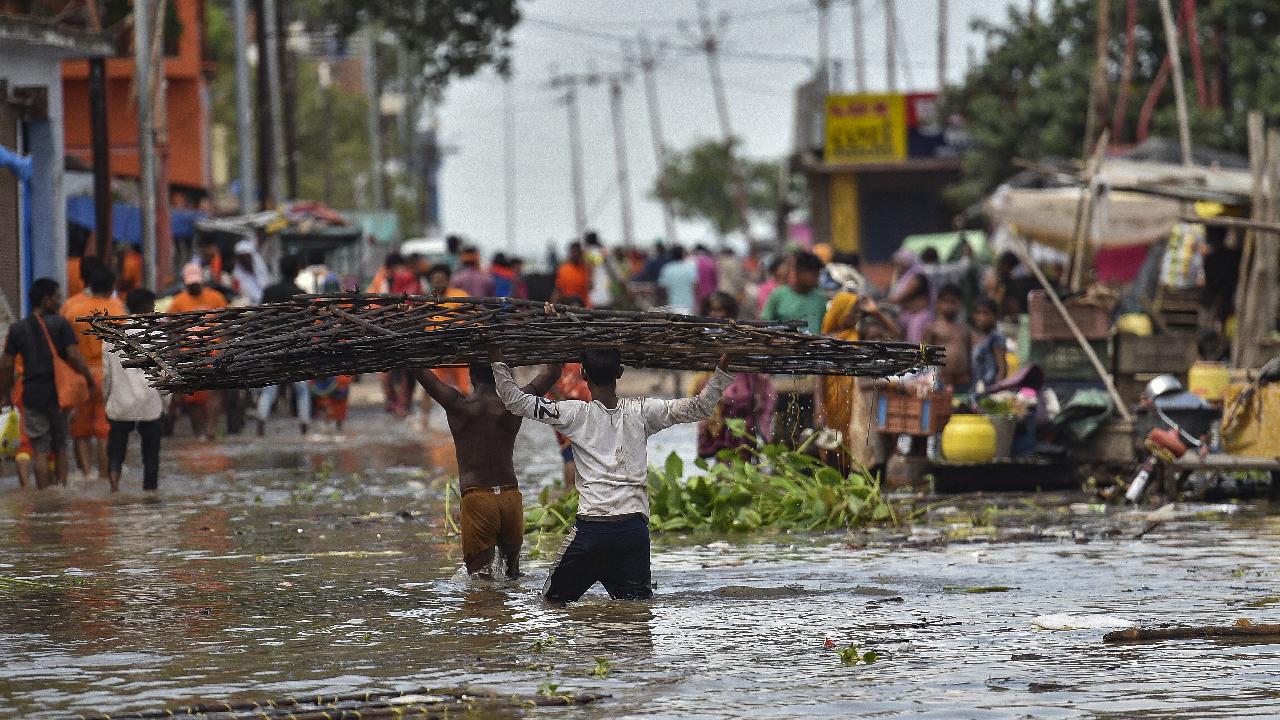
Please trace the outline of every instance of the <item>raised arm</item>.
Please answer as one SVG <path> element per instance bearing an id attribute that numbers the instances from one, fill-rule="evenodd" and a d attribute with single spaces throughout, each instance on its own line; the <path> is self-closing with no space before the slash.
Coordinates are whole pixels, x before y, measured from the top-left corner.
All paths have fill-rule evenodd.
<path id="1" fill-rule="evenodd" d="M 677 424 L 696 422 L 710 417 L 727 387 L 733 383 L 734 375 L 726 371 L 727 357 L 722 357 L 714 373 L 700 392 L 692 397 L 670 400 L 646 399 L 643 405 L 643 414 L 646 432 L 650 435 Z"/>
<path id="2" fill-rule="evenodd" d="M 463 397 L 462 393 L 452 386 L 439 379 L 430 369 L 418 368 L 413 371 L 414 376 L 423 387 L 431 398 L 447 410 L 452 409 Z"/>
<path id="3" fill-rule="evenodd" d="M 563 369 L 563 365 L 559 363 L 554 363 L 546 366 L 531 382 L 524 386 L 521 390 L 526 393 L 531 395 L 540 396 L 545 395 L 554 385 L 562 373 Z"/>
<path id="4" fill-rule="evenodd" d="M 525 392 L 516 384 L 509 366 L 502 362 L 493 362 L 492 367 L 495 380 L 497 393 L 507 410 L 513 414 L 556 427 L 563 427 L 569 424 L 573 414 L 570 410 L 574 402 L 557 402 Z"/>

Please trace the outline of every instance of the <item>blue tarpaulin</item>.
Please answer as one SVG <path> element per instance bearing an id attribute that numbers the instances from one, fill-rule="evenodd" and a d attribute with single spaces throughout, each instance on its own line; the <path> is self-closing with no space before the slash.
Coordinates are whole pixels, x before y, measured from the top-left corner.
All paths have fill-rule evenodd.
<path id="1" fill-rule="evenodd" d="M 137 245 L 142 244 L 142 220 L 140 208 L 124 202 L 114 202 L 112 210 L 113 240 Z M 94 203 L 92 196 L 78 196 L 67 199 L 67 221 L 91 231 L 95 228 Z M 181 209 L 170 209 L 171 236 L 175 238 L 191 238 L 194 234 L 196 220 L 203 217 L 202 213 L 193 210 Z"/>

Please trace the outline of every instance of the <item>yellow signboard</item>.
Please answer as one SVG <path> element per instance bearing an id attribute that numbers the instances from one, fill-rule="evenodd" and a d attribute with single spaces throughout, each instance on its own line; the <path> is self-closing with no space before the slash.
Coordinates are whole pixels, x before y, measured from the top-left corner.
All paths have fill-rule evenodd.
<path id="1" fill-rule="evenodd" d="M 907 128 L 905 96 L 890 94 L 827 95 L 825 107 L 825 137 L 824 160 L 829 163 L 891 163 L 905 160 L 907 153 Z"/>

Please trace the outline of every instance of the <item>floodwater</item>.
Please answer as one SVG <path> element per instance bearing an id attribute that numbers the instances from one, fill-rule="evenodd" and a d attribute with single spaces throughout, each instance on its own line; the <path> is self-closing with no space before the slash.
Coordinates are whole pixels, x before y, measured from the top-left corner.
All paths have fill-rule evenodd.
<path id="1" fill-rule="evenodd" d="M 1041 616 L 1067 613 L 1135 624 L 1228 624 L 1241 617 L 1275 622 L 1280 614 L 1276 559 L 1280 520 L 1256 506 L 1180 506 L 1178 516 L 1137 540 L 1142 513 L 1101 510 L 1082 496 L 932 498 L 928 514 L 913 527 L 866 534 L 657 537 L 652 557 L 658 596 L 651 602 L 613 602 L 596 587 L 581 604 L 555 609 L 537 598 L 554 541 L 526 561 L 527 576 L 517 583 L 478 584 L 460 578 L 457 540 L 446 533 L 444 481 L 454 471 L 447 431 L 388 419 L 372 409 L 356 413 L 346 435 L 300 440 L 283 420 L 266 441 L 240 437 L 215 446 L 180 439 L 168 446 L 159 497 L 143 497 L 135 468 L 116 497 L 86 483 L 41 495 L 0 478 L 0 717 L 56 718 L 79 712 L 157 709 L 198 700 L 239 700 L 319 693 L 466 685 L 529 694 L 546 687 L 611 694 L 595 705 L 522 711 L 542 717 L 765 717 L 1108 718 L 1273 717 L 1280 715 L 1280 644 L 1195 641 L 1105 646 L 1102 629 L 1046 631 L 1033 624 Z M 558 480 L 558 456 L 548 429 L 526 426 L 518 450 L 527 488 Z M 844 666 L 827 640 L 879 654 L 872 665 Z M 692 431 L 677 429 L 655 439 L 651 455 L 692 447 Z M 591 676 L 599 657 L 609 661 L 608 677 Z"/>

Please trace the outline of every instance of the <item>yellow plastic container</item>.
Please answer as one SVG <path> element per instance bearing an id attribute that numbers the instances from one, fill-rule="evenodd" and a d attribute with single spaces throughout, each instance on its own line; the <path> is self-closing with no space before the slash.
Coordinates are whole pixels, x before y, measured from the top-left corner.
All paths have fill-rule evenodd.
<path id="1" fill-rule="evenodd" d="M 974 414 L 952 415 L 942 432 L 941 447 L 944 458 L 950 462 L 967 463 L 984 463 L 995 459 L 997 439 L 996 429 L 986 416 Z"/>
<path id="2" fill-rule="evenodd" d="M 1119 333 L 1126 333 L 1144 337 L 1153 335 L 1153 324 L 1149 316 L 1143 313 L 1127 313 L 1119 317 L 1115 323 L 1115 330 Z"/>
<path id="3" fill-rule="evenodd" d="M 1280 384 L 1269 384 L 1257 389 L 1247 400 L 1237 402 L 1238 397 L 1251 385 L 1241 384 L 1231 384 L 1225 394 L 1222 436 L 1225 448 L 1228 453 L 1245 457 L 1280 458 Z"/>
<path id="4" fill-rule="evenodd" d="M 1221 362 L 1197 361 L 1188 371 L 1188 386 L 1190 392 L 1210 402 L 1217 402 L 1222 400 L 1230 384 L 1230 374 L 1227 365 Z"/>

